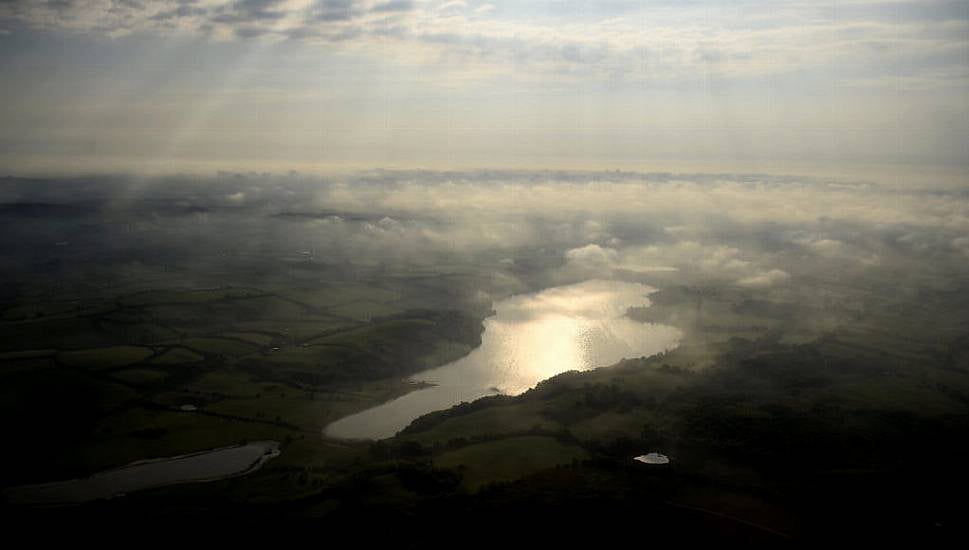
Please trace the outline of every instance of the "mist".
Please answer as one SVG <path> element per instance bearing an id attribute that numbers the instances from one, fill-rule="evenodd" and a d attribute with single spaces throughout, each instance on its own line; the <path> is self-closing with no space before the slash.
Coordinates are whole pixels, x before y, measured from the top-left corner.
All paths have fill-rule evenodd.
<path id="1" fill-rule="evenodd" d="M 510 289 L 599 277 L 674 276 L 690 284 L 704 280 L 779 291 L 796 287 L 799 279 L 837 270 L 842 276 L 863 277 L 872 272 L 905 272 L 954 277 L 969 263 L 969 195 L 958 189 L 925 187 L 909 189 L 864 182 L 840 182 L 799 177 L 598 173 L 503 172 L 394 172 L 380 171 L 325 178 L 291 175 L 226 174 L 209 177 L 36 179 L 3 181 L 4 250 L 32 250 L 33 262 L 18 254 L 3 254 L 9 268 L 28 274 L 57 258 L 83 262 L 133 263 L 150 268 L 231 265 L 256 257 L 296 269 L 414 269 L 445 264 L 482 266 Z M 58 224 L 50 224 L 39 215 L 47 209 L 58 215 Z"/>
<path id="2" fill-rule="evenodd" d="M 860 526 L 880 525 L 887 513 L 881 493 L 844 485 L 844 478 L 904 479 L 907 498 L 933 501 L 928 522 L 894 516 L 893 525 L 916 531 L 958 515 L 964 455 L 969 289 L 969 193 L 946 182 L 916 185 L 791 175 L 541 171 L 368 171 L 328 175 L 220 172 L 213 175 L 4 178 L 0 183 L 0 324 L 5 430 L 25 450 L 7 457 L 0 471 L 6 508 L 28 520 L 48 521 L 47 503 L 59 503 L 63 521 L 112 520 L 122 514 L 143 518 L 189 506 L 205 514 L 259 517 L 266 510 L 299 510 L 310 522 L 391 523 L 408 501 L 431 507 L 442 498 L 478 509 L 475 521 L 499 521 L 482 507 L 505 497 L 533 509 L 535 488 L 560 475 L 554 501 L 590 513 L 637 514 L 644 501 L 668 518 L 653 527 L 664 538 L 680 538 L 683 516 L 726 514 L 765 536 L 811 540 L 858 529 L 842 522 L 847 510 L 865 509 Z M 897 449 L 914 445 L 942 459 L 929 481 L 913 481 L 910 466 L 897 463 Z M 187 467 L 197 459 L 213 467 L 206 481 L 230 479 L 239 503 L 227 509 L 219 483 L 197 483 Z M 721 497 L 754 501 L 777 511 L 766 517 Z M 821 506 L 817 483 L 844 503 Z M 650 452 L 665 456 L 664 467 L 635 461 Z M 256 484 L 273 504 L 252 504 Z M 451 509 L 420 513 L 452 520 Z M 318 497 L 332 502 L 322 511 L 310 505 Z M 171 501 L 152 496 L 161 483 Z"/>

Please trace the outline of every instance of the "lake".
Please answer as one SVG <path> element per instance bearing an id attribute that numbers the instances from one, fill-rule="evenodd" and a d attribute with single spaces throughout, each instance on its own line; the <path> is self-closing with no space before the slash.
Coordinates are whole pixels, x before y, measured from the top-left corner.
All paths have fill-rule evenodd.
<path id="1" fill-rule="evenodd" d="M 443 366 L 418 373 L 410 379 L 434 384 L 381 405 L 341 419 L 324 429 L 325 436 L 349 439 L 383 439 L 393 436 L 419 416 L 496 393 L 517 395 L 533 387 L 540 381 L 570 370 L 585 370 L 613 365 L 621 359 L 653 355 L 676 347 L 682 334 L 675 327 L 637 322 L 625 316 L 629 307 L 650 305 L 647 295 L 656 289 L 640 284 L 615 281 L 592 280 L 572 285 L 550 288 L 536 293 L 514 296 L 494 304 L 496 314 L 485 320 L 481 345 L 465 357 Z"/>
<path id="2" fill-rule="evenodd" d="M 34 505 L 53 505 L 76 504 L 119 496 L 133 491 L 186 482 L 208 481 L 246 474 L 258 469 L 267 461 L 279 455 L 279 444 L 274 441 L 258 441 L 243 445 L 223 448 L 174 457 L 143 461 L 95 474 L 87 478 L 10 488 L 3 491 L 4 498 L 12 503 Z"/>

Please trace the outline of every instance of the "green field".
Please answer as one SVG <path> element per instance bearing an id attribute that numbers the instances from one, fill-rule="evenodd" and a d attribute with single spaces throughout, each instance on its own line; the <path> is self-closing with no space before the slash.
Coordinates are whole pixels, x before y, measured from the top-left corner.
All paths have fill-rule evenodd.
<path id="1" fill-rule="evenodd" d="M 179 346 L 170 348 L 155 357 L 151 358 L 150 363 L 158 365 L 176 365 L 201 362 L 205 357 L 184 347 Z"/>
<path id="2" fill-rule="evenodd" d="M 326 424 L 416 389 L 406 378 L 412 373 L 459 358 L 478 346 L 485 309 L 410 309 L 402 305 L 421 300 L 389 289 L 383 284 L 347 283 L 305 288 L 142 289 L 84 309 L 83 317 L 52 307 L 49 316 L 25 316 L 24 308 L 0 322 L 0 408 L 8 434 L 23 445 L 21 452 L 5 457 L 4 485 L 82 476 L 139 460 L 198 451 L 260 439 L 280 440 L 284 453 L 250 476 L 208 484 L 165 487 L 126 501 L 147 511 L 183 506 L 281 506 L 298 517 L 335 517 L 357 509 L 412 509 L 447 498 L 460 503 L 527 503 L 550 494 L 598 502 L 617 494 L 657 506 L 725 514 L 787 533 L 805 529 L 801 516 L 828 518 L 828 512 L 791 512 L 803 503 L 819 504 L 818 490 L 872 483 L 915 494 L 911 462 L 898 451 L 915 446 L 940 458 L 949 476 L 962 450 L 939 445 L 963 433 L 969 398 L 969 352 L 957 316 L 919 313 L 917 328 L 897 312 L 897 302 L 870 300 L 862 316 L 851 302 L 820 308 L 782 296 L 765 298 L 745 289 L 671 286 L 652 296 L 654 307 L 629 311 L 635 320 L 673 324 L 685 332 L 679 349 L 653 357 L 627 359 L 612 367 L 560 375 L 517 397 L 495 396 L 421 417 L 396 438 L 376 443 L 331 440 L 321 436 Z M 631 457 L 650 451 L 667 452 L 674 464 L 667 470 L 638 470 Z M 871 501 L 862 499 L 833 506 L 832 515 Z M 29 429 L 15 419 L 30 414 Z M 925 304 L 939 313 L 944 303 Z"/>
<path id="3" fill-rule="evenodd" d="M 517 480 L 539 471 L 585 459 L 589 455 L 579 447 L 564 445 L 550 437 L 526 436 L 502 439 L 470 445 L 457 450 L 444 452 L 433 460 L 436 467 L 460 470 L 463 487 L 473 491 L 492 483 Z"/>
<path id="4" fill-rule="evenodd" d="M 153 355 L 153 350 L 149 348 L 130 346 L 115 346 L 111 347 L 61 352 L 56 355 L 56 361 L 68 367 L 93 369 L 97 370 L 110 369 L 132 365 L 140 363 Z"/>
<path id="5" fill-rule="evenodd" d="M 1 323 L 0 379 L 7 389 L 0 396 L 0 409 L 13 433 L 24 437 L 24 451 L 6 458 L 11 479 L 34 481 L 84 475 L 134 461 L 209 449 L 245 440 L 272 439 L 286 442 L 286 459 L 274 462 L 282 469 L 331 463 L 331 455 L 366 456 L 366 447 L 322 442 L 322 428 L 329 422 L 396 397 L 415 388 L 403 379 L 411 372 L 450 361 L 476 346 L 478 332 L 455 329 L 455 318 L 424 311 L 408 313 L 384 302 L 399 300 L 399 293 L 357 283 L 328 285 L 300 291 L 243 288 L 142 290 L 81 309 L 37 305 L 37 316 L 23 308 L 12 310 Z M 16 427 L 16 416 L 30 411 L 36 430 Z M 332 478 L 336 473 L 315 471 L 315 479 Z M 460 314 L 459 318 L 472 327 L 476 319 Z M 377 314 L 397 317 L 368 320 Z M 277 476 L 270 468 L 264 475 Z"/>

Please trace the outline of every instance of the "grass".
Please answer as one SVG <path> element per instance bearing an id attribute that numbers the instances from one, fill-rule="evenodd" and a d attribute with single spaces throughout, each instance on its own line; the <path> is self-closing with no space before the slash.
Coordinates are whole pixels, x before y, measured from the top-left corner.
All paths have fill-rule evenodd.
<path id="1" fill-rule="evenodd" d="M 11 475 L 33 480 L 85 474 L 147 458 L 163 457 L 238 443 L 243 440 L 270 439 L 287 442 L 285 457 L 266 469 L 267 492 L 279 492 L 276 484 L 292 475 L 286 468 L 309 468 L 317 481 L 352 470 L 367 454 L 366 445 L 322 440 L 321 431 L 328 422 L 376 405 L 414 389 L 400 374 L 424 366 L 435 366 L 469 352 L 470 346 L 437 335 L 437 322 L 419 318 L 369 322 L 374 317 L 400 312 L 398 293 L 362 284 L 331 284 L 308 290 L 271 292 L 242 288 L 191 290 L 141 290 L 104 301 L 98 308 L 68 306 L 23 308 L 8 313 L 19 321 L 0 321 L 0 360 L 5 361 L 4 381 L 11 384 L 0 397 L 0 403 L 10 423 L 18 413 L 32 412 L 31 439 L 20 436 L 29 450 L 17 461 L 36 466 Z M 326 371 L 334 373 L 325 384 L 305 386 L 305 379 Z M 177 410 L 186 403 L 199 407 L 193 412 Z M 298 345 L 312 339 L 317 346 Z"/>
<path id="2" fill-rule="evenodd" d="M 434 322 L 421 319 L 407 319 L 386 321 L 352 329 L 313 340 L 309 344 L 320 344 L 353 348 L 381 355 L 388 359 L 394 359 L 393 352 L 399 348 L 407 345 L 417 338 L 421 337 L 423 332 L 434 327 Z"/>
<path id="3" fill-rule="evenodd" d="M 965 414 L 967 405 L 946 396 L 935 387 L 921 383 L 909 377 L 887 376 L 874 380 L 867 379 L 854 382 L 845 382 L 821 396 L 825 398 L 832 396 L 846 407 L 858 410 L 875 410 L 883 408 L 889 403 L 894 411 L 906 411 L 919 416 L 929 417 L 950 414 Z"/>
<path id="4" fill-rule="evenodd" d="M 179 347 L 173 347 L 154 357 L 150 361 L 151 364 L 160 365 L 175 365 L 201 362 L 205 357 L 188 349 Z"/>
<path id="5" fill-rule="evenodd" d="M 325 424 L 374 406 L 378 405 L 415 390 L 420 386 L 402 379 L 393 378 L 387 379 L 363 382 L 352 382 L 334 386 L 318 393 L 327 404 L 324 416 Z"/>
<path id="6" fill-rule="evenodd" d="M 244 332 L 251 329 L 260 332 L 278 333 L 272 328 L 279 322 L 327 322 L 333 320 L 325 315 L 308 312 L 304 306 L 273 296 L 259 296 L 245 299 L 218 301 L 201 305 L 181 303 L 152 305 L 144 308 L 141 313 L 145 320 L 165 326 L 176 327 L 183 332 L 198 336 L 222 332 L 229 330 Z"/>
<path id="7" fill-rule="evenodd" d="M 391 290 L 356 284 L 328 284 L 316 289 L 291 289 L 278 291 L 280 295 L 311 307 L 325 310 L 328 314 L 360 322 L 367 322 L 376 317 L 384 316 L 396 313 L 402 310 L 399 306 L 394 305 L 401 297 L 399 293 Z"/>
<path id="8" fill-rule="evenodd" d="M 385 316 L 402 311 L 398 307 L 368 300 L 363 300 L 330 307 L 327 310 L 330 314 L 348 318 L 361 322 L 366 322 L 371 320 L 376 317 Z"/>
<path id="9" fill-rule="evenodd" d="M 13 321 L 57 317 L 72 317 L 82 314 L 89 314 L 107 310 L 108 306 L 102 303 L 84 304 L 70 300 L 43 302 L 17 305 L 4 310 L 0 314 L 0 321 Z"/>
<path id="10" fill-rule="evenodd" d="M 257 396 L 244 399 L 226 399 L 215 402 L 205 407 L 206 411 L 221 414 L 252 418 L 265 421 L 277 421 L 296 426 L 308 432 L 317 433 L 321 430 L 327 404 L 323 399 L 319 399 L 314 393 L 304 391 L 281 385 L 261 384 Z"/>
<path id="11" fill-rule="evenodd" d="M 268 347 L 272 344 L 274 337 L 268 334 L 253 332 L 233 332 L 225 332 L 220 334 L 221 337 L 232 339 L 241 340 L 261 348 Z"/>
<path id="12" fill-rule="evenodd" d="M 289 368 L 297 370 L 306 369 L 313 369 L 319 366 L 331 364 L 339 364 L 360 353 L 357 349 L 340 346 L 314 345 L 310 346 L 289 346 L 267 353 L 260 361 L 266 362 L 283 369 Z"/>
<path id="13" fill-rule="evenodd" d="M 152 345 L 179 338 L 180 334 L 174 330 L 157 324 L 144 322 L 113 321 L 102 320 L 99 324 L 100 331 L 116 341 L 139 345 Z"/>
<path id="14" fill-rule="evenodd" d="M 434 466 L 458 470 L 462 476 L 462 484 L 467 490 L 475 491 L 491 483 L 516 480 L 539 471 L 586 458 L 588 453 L 578 447 L 564 445 L 553 438 L 542 436 L 522 436 L 475 444 L 444 453 L 434 459 Z"/>
<path id="15" fill-rule="evenodd" d="M 104 334 L 97 329 L 89 318 L 70 318 L 41 321 L 0 322 L 0 351 L 13 351 L 29 349 L 82 349 L 113 345 L 118 343 L 117 339 Z"/>
<path id="16" fill-rule="evenodd" d="M 243 320 L 255 318 L 274 319 L 298 319 L 302 317 L 313 316 L 306 311 L 304 306 L 276 296 L 262 296 L 245 300 L 215 304 L 212 308 L 217 317 Z"/>
<path id="17" fill-rule="evenodd" d="M 235 357 L 252 354 L 258 350 L 256 346 L 238 341 L 220 338 L 189 338 L 179 342 L 179 344 L 196 352 L 206 355 L 219 355 L 231 357 Z"/>
<path id="18" fill-rule="evenodd" d="M 261 291 L 242 288 L 230 288 L 226 289 L 180 290 L 175 289 L 169 290 L 153 290 L 126 295 L 119 300 L 123 305 L 137 307 L 160 304 L 189 304 L 193 305 L 204 304 L 231 298 L 246 298 L 261 295 Z"/>
<path id="19" fill-rule="evenodd" d="M 625 413 L 611 411 L 584 419 L 569 426 L 570 432 L 581 441 L 586 442 L 615 439 L 624 437 L 629 438 L 638 438 L 648 424 L 648 414 L 644 414 L 642 410 Z"/>
<path id="20" fill-rule="evenodd" d="M 267 320 L 237 321 L 230 324 L 234 330 L 243 332 L 250 331 L 273 334 L 291 342 L 301 342 L 321 335 L 326 332 L 342 328 L 355 323 L 351 321 L 332 318 L 318 317 L 313 319 L 303 320 Z"/>
<path id="21" fill-rule="evenodd" d="M 391 455 L 393 460 L 375 459 L 370 445 L 322 439 L 319 430 L 327 423 L 395 397 L 413 388 L 401 380 L 404 371 L 372 370 L 385 378 L 363 381 L 373 361 L 412 368 L 440 364 L 466 353 L 471 346 L 441 336 L 448 325 L 417 318 L 372 320 L 405 306 L 428 307 L 440 281 L 429 277 L 427 296 L 406 297 L 364 284 L 331 285 L 292 291 L 148 291 L 121 298 L 118 310 L 85 318 L 38 319 L 0 322 L 0 362 L 6 362 L 0 400 L 8 434 L 23 447 L 23 465 L 40 481 L 56 470 L 53 461 L 88 473 L 140 459 L 169 456 L 257 439 L 284 441 L 283 455 L 252 476 L 213 484 L 166 488 L 164 494 L 229 493 L 233 502 L 277 502 L 319 493 L 319 482 L 330 488 L 374 474 L 358 486 L 374 491 L 373 501 L 395 506 L 412 498 L 388 470 L 428 463 L 460 473 L 463 489 L 474 492 L 493 483 L 528 478 L 537 472 L 592 457 L 578 469 L 607 464 L 595 473 L 608 477 L 610 460 L 629 465 L 632 453 L 657 450 L 675 457 L 674 473 L 709 482 L 710 491 L 679 495 L 679 503 L 757 518 L 762 504 L 742 493 L 751 486 L 764 495 L 797 494 L 796 477 L 771 485 L 766 475 L 797 475 L 812 463 L 797 460 L 798 455 L 823 458 L 862 449 L 890 465 L 914 437 L 941 442 L 930 469 L 958 453 L 958 438 L 921 434 L 931 418 L 965 418 L 969 384 L 967 348 L 952 347 L 949 369 L 936 368 L 928 353 L 950 343 L 949 332 L 962 326 L 957 318 L 909 318 L 872 309 L 856 325 L 835 314 L 837 323 L 824 325 L 808 315 L 783 317 L 779 305 L 741 309 L 737 293 L 704 298 L 703 323 L 697 325 L 691 296 L 646 310 L 685 327 L 684 345 L 667 356 L 560 378 L 542 391 L 446 418 L 425 431 L 408 434 L 387 445 L 418 443 L 416 454 Z M 834 343 L 796 347 L 777 345 L 766 334 L 777 330 L 781 343 L 813 343 L 822 326 L 842 327 Z M 48 364 L 56 349 L 58 357 L 71 368 L 20 369 L 20 364 Z M 308 376 L 330 372 L 340 376 L 299 388 Z M 163 352 L 144 361 L 153 350 L 135 343 L 150 343 Z M 43 314 L 72 315 L 65 310 L 37 308 Z M 178 412 L 185 403 L 199 406 L 198 412 Z M 730 341 L 738 336 L 751 340 L 749 348 Z M 223 355 L 229 360 L 219 361 L 202 355 Z M 107 364 L 119 370 L 97 372 Z"/>
<path id="22" fill-rule="evenodd" d="M 423 369 L 428 369 L 438 367 L 454 361 L 468 355 L 473 349 L 471 346 L 461 343 L 450 341 L 437 341 L 430 350 L 419 357 L 415 358 L 415 363 Z"/>
<path id="23" fill-rule="evenodd" d="M 27 350 L 10 352 L 0 353 L 0 361 L 16 361 L 34 359 L 39 359 L 52 357 L 56 355 L 57 350 L 51 349 L 42 349 L 38 350 Z"/>
<path id="24" fill-rule="evenodd" d="M 330 308 L 355 302 L 368 301 L 375 303 L 386 303 L 399 299 L 400 295 L 394 291 L 357 284 L 347 284 L 331 283 L 322 285 L 317 288 L 289 289 L 277 291 L 280 295 L 314 307 L 325 308 Z"/>
<path id="25" fill-rule="evenodd" d="M 129 346 L 113 346 L 109 347 L 82 350 L 59 352 L 56 357 L 58 362 L 66 366 L 76 368 L 85 368 L 101 370 L 126 366 L 140 363 L 153 355 L 153 350 L 145 347 Z"/>
<path id="26" fill-rule="evenodd" d="M 539 407 L 530 403 L 523 403 L 506 406 L 489 407 L 469 414 L 447 419 L 429 430 L 406 436 L 406 439 L 412 439 L 426 444 L 445 443 L 453 439 L 472 436 L 517 434 L 536 428 L 554 430 L 562 426 L 542 415 Z"/>
<path id="27" fill-rule="evenodd" d="M 407 375 L 422 369 L 441 365 L 464 355 L 470 351 L 470 346 L 448 339 L 440 334 L 434 321 L 421 318 L 384 320 L 320 336 L 298 346 L 285 346 L 257 357 L 246 358 L 245 364 L 263 377 L 300 385 L 323 386 L 358 379 L 373 380 Z"/>
<path id="28" fill-rule="evenodd" d="M 136 386 L 157 384 L 166 380 L 169 376 L 167 372 L 152 369 L 138 368 L 133 368 L 116 372 L 112 374 L 112 378 L 128 384 L 136 385 Z"/>
<path id="29" fill-rule="evenodd" d="M 294 433 L 276 426 L 222 418 L 187 412 L 134 408 L 121 415 L 116 415 L 100 423 L 92 436 L 78 449 L 75 457 L 90 473 L 144 459 L 171 456 L 236 444 L 247 440 L 274 439 L 279 440 L 285 432 Z"/>
<path id="30" fill-rule="evenodd" d="M 209 393 L 241 397 L 251 397 L 259 392 L 259 387 L 248 374 L 233 369 L 226 368 L 207 373 L 179 387 L 182 391 L 197 393 Z"/>

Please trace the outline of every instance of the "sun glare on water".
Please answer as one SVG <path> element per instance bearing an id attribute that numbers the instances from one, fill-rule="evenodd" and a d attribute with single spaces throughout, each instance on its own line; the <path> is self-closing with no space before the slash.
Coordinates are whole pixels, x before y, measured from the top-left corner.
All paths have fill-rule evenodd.
<path id="1" fill-rule="evenodd" d="M 505 299 L 495 305 L 496 314 L 485 321 L 481 345 L 467 356 L 449 364 L 413 375 L 412 380 L 432 383 L 432 387 L 413 392 L 388 403 L 338 421 L 328 426 L 326 433 L 331 436 L 354 438 L 388 438 L 422 414 L 497 393 L 517 395 L 562 372 L 610 366 L 625 358 L 648 356 L 676 347 L 681 334 L 675 327 L 642 324 L 624 316 L 629 307 L 649 305 L 647 295 L 654 289 L 640 284 L 601 280 L 593 280 Z"/>

